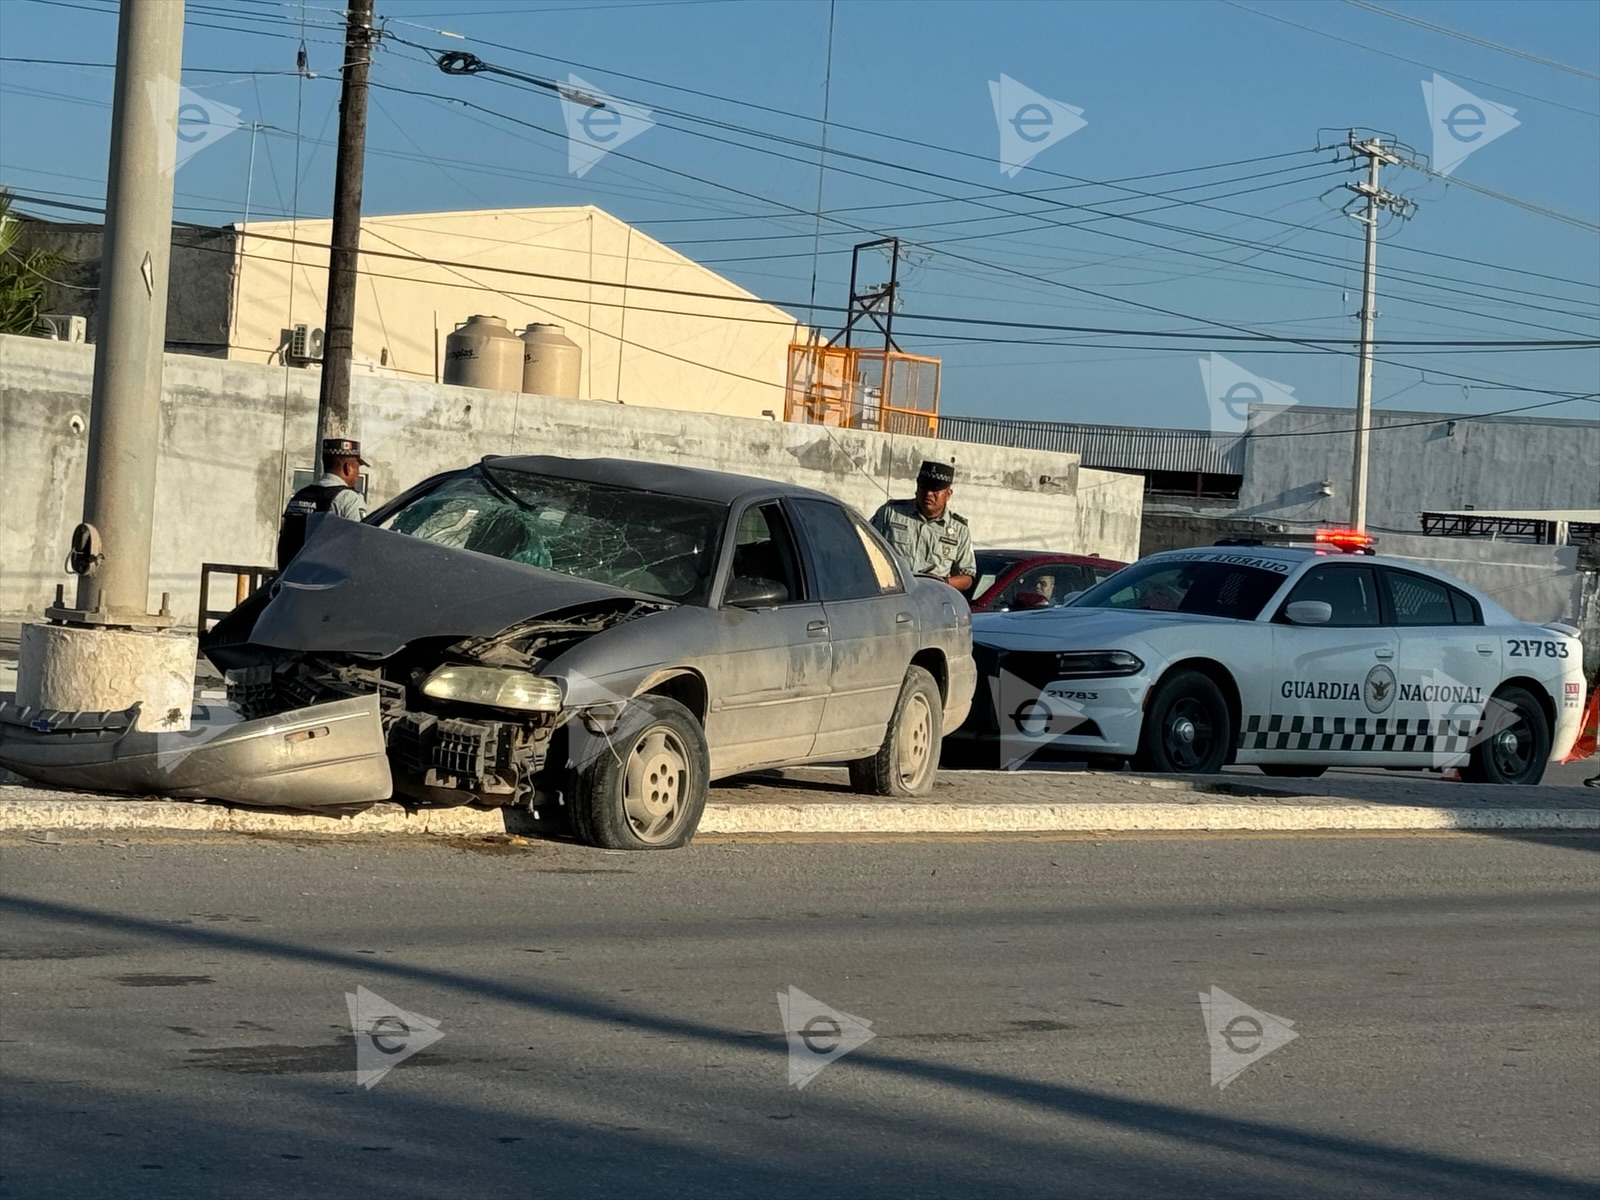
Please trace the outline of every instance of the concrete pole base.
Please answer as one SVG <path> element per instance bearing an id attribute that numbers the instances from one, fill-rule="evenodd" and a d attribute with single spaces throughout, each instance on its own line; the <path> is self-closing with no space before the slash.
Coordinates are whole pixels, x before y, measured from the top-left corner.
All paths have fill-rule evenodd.
<path id="1" fill-rule="evenodd" d="M 190 729 L 198 639 L 164 632 L 30 624 L 22 626 L 17 673 L 17 703 L 22 706 L 67 711 L 120 711 L 140 703 L 141 709 L 135 728 L 145 732 L 176 732 Z"/>

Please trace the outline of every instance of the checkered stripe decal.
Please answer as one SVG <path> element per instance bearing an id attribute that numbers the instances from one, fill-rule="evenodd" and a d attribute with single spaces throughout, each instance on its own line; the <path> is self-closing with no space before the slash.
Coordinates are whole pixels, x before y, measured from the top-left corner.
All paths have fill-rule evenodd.
<path id="1" fill-rule="evenodd" d="M 1239 750 L 1385 751 L 1459 754 L 1468 752 L 1481 721 L 1477 718 L 1425 720 L 1355 717 L 1287 716 L 1281 714 L 1269 716 L 1253 715 L 1247 717 L 1239 738 Z"/>

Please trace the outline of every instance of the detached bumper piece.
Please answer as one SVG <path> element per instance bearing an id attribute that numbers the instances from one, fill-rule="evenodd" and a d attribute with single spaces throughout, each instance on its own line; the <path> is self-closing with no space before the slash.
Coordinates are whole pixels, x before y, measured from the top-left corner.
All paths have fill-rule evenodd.
<path id="1" fill-rule="evenodd" d="M 33 780 L 55 786 L 131 794 L 219 800 L 266 807 L 309 809 L 351 806 L 389 799 L 393 788 L 376 694 L 301 708 L 255 720 L 213 719 L 184 732 L 145 732 L 134 729 L 139 707 L 108 713 L 60 713 L 0 704 L 0 766 Z"/>

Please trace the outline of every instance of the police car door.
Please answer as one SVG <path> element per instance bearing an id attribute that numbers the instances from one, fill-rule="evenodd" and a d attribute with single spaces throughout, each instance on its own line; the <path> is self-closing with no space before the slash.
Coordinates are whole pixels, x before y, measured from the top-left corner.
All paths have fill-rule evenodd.
<path id="1" fill-rule="evenodd" d="M 1336 764 L 1344 762 L 1382 762 L 1381 753 L 1391 732 L 1390 711 L 1396 699 L 1395 661 L 1398 640 L 1394 629 L 1384 623 L 1376 567 L 1359 561 L 1335 560 L 1316 563 L 1295 582 L 1272 616 L 1272 669 L 1268 715 L 1244 711 L 1239 761 L 1272 764 Z"/>
<path id="2" fill-rule="evenodd" d="M 1381 566 L 1391 617 L 1399 639 L 1397 663 L 1398 695 L 1393 715 L 1409 724 L 1403 732 L 1410 736 L 1395 747 L 1410 754 L 1415 766 L 1460 766 L 1501 675 L 1501 644 L 1484 626 L 1480 607 L 1470 596 L 1439 579 L 1391 566 Z"/>

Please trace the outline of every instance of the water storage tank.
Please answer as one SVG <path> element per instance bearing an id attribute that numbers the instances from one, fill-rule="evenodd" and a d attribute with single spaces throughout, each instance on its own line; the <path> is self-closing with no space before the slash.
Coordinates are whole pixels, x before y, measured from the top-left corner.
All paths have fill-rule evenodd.
<path id="1" fill-rule="evenodd" d="M 510 331 L 505 320 L 497 316 L 474 315 L 446 338 L 442 382 L 501 391 L 517 392 L 521 389 L 523 348 L 521 341 Z"/>
<path id="2" fill-rule="evenodd" d="M 521 389 L 522 393 L 578 399 L 582 353 L 581 347 L 565 335 L 562 326 L 551 324 L 531 324 L 520 334 L 524 347 L 522 362 Z"/>

